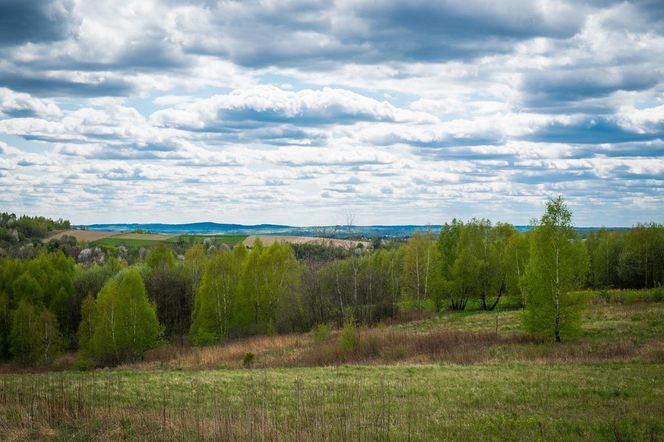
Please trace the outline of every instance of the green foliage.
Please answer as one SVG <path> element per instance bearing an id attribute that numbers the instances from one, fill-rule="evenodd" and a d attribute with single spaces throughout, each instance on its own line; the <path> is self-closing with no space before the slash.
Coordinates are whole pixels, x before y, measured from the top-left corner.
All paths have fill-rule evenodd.
<path id="1" fill-rule="evenodd" d="M 253 365 L 255 357 L 254 353 L 250 352 L 246 352 L 243 358 L 242 364 L 245 368 L 249 368 Z"/>
<path id="2" fill-rule="evenodd" d="M 346 321 L 340 333 L 340 337 L 339 344 L 342 350 L 346 352 L 350 352 L 354 351 L 357 347 L 359 343 L 359 331 L 356 326 L 354 319 L 351 317 L 346 320 Z"/>
<path id="3" fill-rule="evenodd" d="M 618 273 L 625 287 L 636 288 L 651 288 L 660 285 L 664 285 L 664 226 L 652 223 L 650 224 L 639 224 L 624 234 L 624 244 L 619 258 Z"/>
<path id="4" fill-rule="evenodd" d="M 176 265 L 175 257 L 173 252 L 166 244 L 160 244 L 150 251 L 145 261 L 147 266 L 153 269 L 164 266 L 172 268 Z"/>
<path id="5" fill-rule="evenodd" d="M 329 338 L 330 334 L 331 326 L 329 323 L 321 323 L 316 326 L 313 331 L 314 340 L 317 342 L 321 342 L 325 341 Z"/>
<path id="6" fill-rule="evenodd" d="M 415 233 L 409 240 L 405 246 L 403 261 L 403 268 L 402 285 L 403 295 L 410 300 L 416 309 L 423 309 L 428 302 L 435 298 L 438 299 L 436 295 L 440 293 L 441 275 L 436 270 L 440 265 L 440 255 L 438 250 L 431 239 L 430 235 L 426 234 Z"/>
<path id="7" fill-rule="evenodd" d="M 239 330 L 251 334 L 257 333 L 265 334 L 274 328 L 279 332 L 302 328 L 303 308 L 300 283 L 300 269 L 290 245 L 276 242 L 266 249 L 257 240 L 252 250 L 247 256 L 243 263 L 239 289 L 240 294 L 235 305 L 235 323 Z"/>
<path id="8" fill-rule="evenodd" d="M 189 280 L 191 293 L 196 293 L 205 267 L 206 256 L 205 251 L 200 243 L 196 243 L 186 251 L 184 259 L 184 273 L 187 279 Z"/>
<path id="9" fill-rule="evenodd" d="M 156 346 L 159 342 L 160 328 L 155 309 L 148 300 L 143 281 L 138 271 L 134 269 L 126 269 L 105 284 L 98 296 L 92 317 L 92 335 L 89 339 L 88 347 L 82 349 L 100 363 L 117 363 L 128 360 L 134 360 L 142 356 L 145 351 Z"/>
<path id="10" fill-rule="evenodd" d="M 193 319 L 189 334 L 190 341 L 195 345 L 210 345 L 228 337 L 231 333 L 231 327 L 234 322 L 233 316 L 238 290 L 242 265 L 246 255 L 246 250 L 243 245 L 238 245 L 232 252 L 226 251 L 221 251 L 209 257 L 205 265 L 204 271 L 196 294 L 193 315 Z"/>
<path id="11" fill-rule="evenodd" d="M 9 297 L 6 292 L 0 290 L 0 360 L 7 358 L 9 355 L 9 337 L 11 326 L 11 318 L 9 301 Z"/>
<path id="12" fill-rule="evenodd" d="M 189 331 L 192 312 L 193 297 L 191 284 L 186 275 L 182 266 L 172 267 L 162 265 L 154 268 L 144 268 L 144 276 L 145 286 L 149 299 L 156 305 L 158 320 L 164 327 L 166 337 L 184 336 Z"/>
<path id="13" fill-rule="evenodd" d="M 45 309 L 33 306 L 27 299 L 22 299 L 13 314 L 12 323 L 9 339 L 10 351 L 19 362 L 33 364 L 44 364 L 49 362 L 62 351 L 63 345 L 56 318 L 51 312 Z"/>
<path id="14" fill-rule="evenodd" d="M 0 230 L 4 234 L 0 236 L 0 240 L 7 239 L 11 239 L 11 230 L 16 230 L 20 238 L 43 238 L 47 236 L 50 231 L 57 230 L 66 230 L 71 228 L 71 223 L 67 220 L 54 220 L 40 216 L 31 217 L 26 215 L 17 218 L 15 214 L 5 213 L 0 213 Z"/>
<path id="15" fill-rule="evenodd" d="M 91 346 L 91 342 L 94 332 L 95 299 L 89 294 L 83 301 L 81 305 L 81 321 L 80 321 L 77 335 L 80 349 L 83 357 L 92 356 L 88 353 L 92 352 Z"/>
<path id="16" fill-rule="evenodd" d="M 572 226 L 571 220 L 572 214 L 560 197 L 547 203 L 546 211 L 532 233 L 531 237 L 530 260 L 526 269 L 522 283 L 525 299 L 525 310 L 522 316 L 524 328 L 533 335 L 560 341 L 565 338 L 579 334 L 581 326 L 582 299 L 572 292 L 581 287 L 585 279 L 588 266 L 588 260 L 585 247 L 578 237 Z"/>
<path id="17" fill-rule="evenodd" d="M 17 304 L 24 300 L 34 305 L 43 304 L 43 291 L 41 287 L 34 277 L 26 271 L 17 279 L 13 282 L 12 289 L 14 302 Z"/>

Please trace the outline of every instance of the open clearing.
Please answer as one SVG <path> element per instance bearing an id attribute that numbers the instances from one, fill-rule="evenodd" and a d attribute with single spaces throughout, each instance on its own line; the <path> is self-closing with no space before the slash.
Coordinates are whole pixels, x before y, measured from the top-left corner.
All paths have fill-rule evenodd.
<path id="1" fill-rule="evenodd" d="M 276 235 L 249 235 L 244 241 L 245 246 L 249 247 L 253 247 L 254 242 L 258 239 L 266 246 L 268 246 L 275 242 L 284 242 L 294 244 L 317 244 L 348 249 L 355 249 L 360 244 L 365 248 L 369 248 L 372 244 L 367 241 L 360 241 L 341 239 L 315 237 Z"/>
<path id="2" fill-rule="evenodd" d="M 531 364 L 436 365 L 247 370 L 172 371 L 139 372 L 131 371 L 101 371 L 91 374 L 72 373 L 1 377 L 3 403 L 0 407 L 0 421 L 13 428 L 13 438 L 42 437 L 107 440 L 401 440 L 659 440 L 664 434 L 664 388 L 661 365 L 624 363 L 596 364 Z M 41 392 L 37 397 L 26 392 Z"/>
<path id="3" fill-rule="evenodd" d="M 350 353 L 340 352 L 338 331 L 321 338 L 309 333 L 296 335 L 260 336 L 204 348 L 179 347 L 172 344 L 147 354 L 144 361 L 110 370 L 0 375 L 0 440 L 50 439 L 67 440 L 531 440 L 664 440 L 664 302 L 630 302 L 634 297 L 630 292 L 616 292 L 610 304 L 594 296 L 585 311 L 583 333 L 579 338 L 558 344 L 523 337 L 519 329 L 519 311 L 442 313 L 417 321 L 359 330 L 358 347 Z M 245 352 L 255 353 L 253 369 L 241 368 Z"/>

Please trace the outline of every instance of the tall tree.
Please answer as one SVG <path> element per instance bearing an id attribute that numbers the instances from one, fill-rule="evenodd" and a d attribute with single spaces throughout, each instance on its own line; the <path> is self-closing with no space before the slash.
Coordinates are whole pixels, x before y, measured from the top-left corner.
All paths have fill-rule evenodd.
<path id="1" fill-rule="evenodd" d="M 232 252 L 223 250 L 211 255 L 208 259 L 196 294 L 193 315 L 193 319 L 189 334 L 190 341 L 195 345 L 207 345 L 215 343 L 232 335 L 233 314 L 237 297 L 242 265 L 246 255 L 246 248 L 240 243 Z"/>
<path id="2" fill-rule="evenodd" d="M 100 363 L 118 363 L 125 360 L 137 359 L 147 350 L 156 346 L 159 341 L 160 329 L 155 307 L 149 302 L 141 275 L 137 270 L 131 268 L 121 272 L 114 278 L 107 282 L 100 292 L 96 301 L 93 317 L 93 332 L 89 342 L 89 349 L 84 349 Z"/>
<path id="3" fill-rule="evenodd" d="M 416 309 L 422 309 L 427 301 L 431 301 L 432 293 L 436 293 L 439 288 L 438 283 L 440 280 L 436 271 L 440 264 L 439 253 L 432 240 L 430 235 L 426 234 L 415 233 L 406 244 L 404 249 L 402 287 L 407 301 L 413 302 Z"/>
<path id="4" fill-rule="evenodd" d="M 533 335 L 554 339 L 558 342 L 565 338 L 580 332 L 582 303 L 570 292 L 581 287 L 585 280 L 588 264 L 586 250 L 573 227 L 572 214 L 561 197 L 547 202 L 545 212 L 535 226 L 531 236 L 530 259 L 522 282 L 526 300 L 524 313 L 522 317 L 524 327 Z"/>
<path id="5" fill-rule="evenodd" d="M 654 223 L 650 224 L 639 224 L 626 233 L 624 237 L 624 245 L 619 260 L 619 275 L 627 287 L 648 288 L 664 284 L 664 226 Z"/>
<path id="6" fill-rule="evenodd" d="M 16 359 L 24 363 L 48 363 L 63 350 L 63 344 L 56 318 L 54 314 L 42 307 L 36 307 L 26 299 L 21 299 L 17 308 L 13 313 L 11 330 L 9 338 L 10 350 Z"/>

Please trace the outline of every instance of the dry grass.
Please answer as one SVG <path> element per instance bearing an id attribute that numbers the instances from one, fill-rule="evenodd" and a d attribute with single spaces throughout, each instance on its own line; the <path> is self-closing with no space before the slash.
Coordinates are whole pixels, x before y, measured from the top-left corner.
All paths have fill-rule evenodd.
<path id="1" fill-rule="evenodd" d="M 254 353 L 262 361 L 262 365 L 269 361 L 277 366 L 282 365 L 278 362 L 286 359 L 293 351 L 311 343 L 312 339 L 309 334 L 290 334 L 292 335 L 258 336 L 207 347 L 193 347 L 186 345 L 167 345 L 163 347 L 149 352 L 145 355 L 144 360 L 138 363 L 128 364 L 122 368 L 143 369 L 167 368 L 188 369 L 237 368 L 242 366 L 242 361 L 246 353 Z"/>
<path id="2" fill-rule="evenodd" d="M 663 304 L 655 303 L 647 305 L 592 305 L 586 313 L 584 336 L 558 344 L 530 338 L 519 331 L 517 311 L 501 312 L 496 330 L 496 312 L 480 312 L 464 314 L 449 314 L 433 317 L 427 313 L 402 318 L 393 324 L 382 324 L 373 328 L 357 328 L 356 345 L 352 350 L 342 348 L 339 330 L 333 330 L 325 339 L 315 338 L 313 333 L 253 337 L 202 348 L 171 344 L 149 352 L 142 362 L 125 365 L 124 368 L 143 369 L 179 368 L 184 369 L 241 368 L 245 353 L 254 353 L 254 368 L 336 366 L 348 364 L 390 365 L 408 363 L 453 363 L 462 365 L 485 363 L 578 363 L 633 362 L 664 363 Z M 406 319 L 417 320 L 412 322 L 400 323 Z"/>

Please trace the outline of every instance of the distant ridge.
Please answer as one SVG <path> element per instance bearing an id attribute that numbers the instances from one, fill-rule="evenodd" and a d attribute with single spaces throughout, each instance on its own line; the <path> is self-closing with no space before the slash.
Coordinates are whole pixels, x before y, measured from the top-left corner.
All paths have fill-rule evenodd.
<path id="1" fill-rule="evenodd" d="M 253 235 L 257 234 L 272 235 L 315 236 L 336 238 L 359 237 L 369 237 L 400 238 L 412 236 L 416 232 L 439 232 L 443 225 L 382 225 L 354 226 L 350 227 L 341 225 L 323 226 L 293 226 L 274 224 L 259 224 L 255 225 L 229 224 L 210 222 L 199 222 L 195 223 L 174 224 L 158 223 L 123 223 L 78 225 L 74 228 L 101 231 L 128 231 L 141 230 L 147 232 L 166 234 L 180 234 L 213 235 L 217 234 L 232 235 Z M 591 231 L 599 230 L 599 227 L 578 227 L 577 231 L 584 235 Z M 516 230 L 525 231 L 529 230 L 530 226 L 515 226 Z M 608 230 L 627 230 L 627 228 L 611 228 Z"/>
<path id="2" fill-rule="evenodd" d="M 232 224 L 209 222 L 199 222 L 197 223 L 171 224 L 161 223 L 123 223 L 78 225 L 74 228 L 101 231 L 128 231 L 141 230 L 147 232 L 167 234 L 187 234 L 210 235 L 220 234 L 231 235 L 251 235 L 255 234 L 272 235 L 314 236 L 337 238 L 352 237 L 370 237 L 374 236 L 389 237 L 407 237 L 418 231 L 424 232 L 428 230 L 439 231 L 442 226 L 438 225 L 409 225 L 387 226 L 383 225 L 369 226 L 354 226 L 350 227 L 338 225 L 334 226 L 293 226 L 274 224 L 260 224 L 254 225 Z"/>

